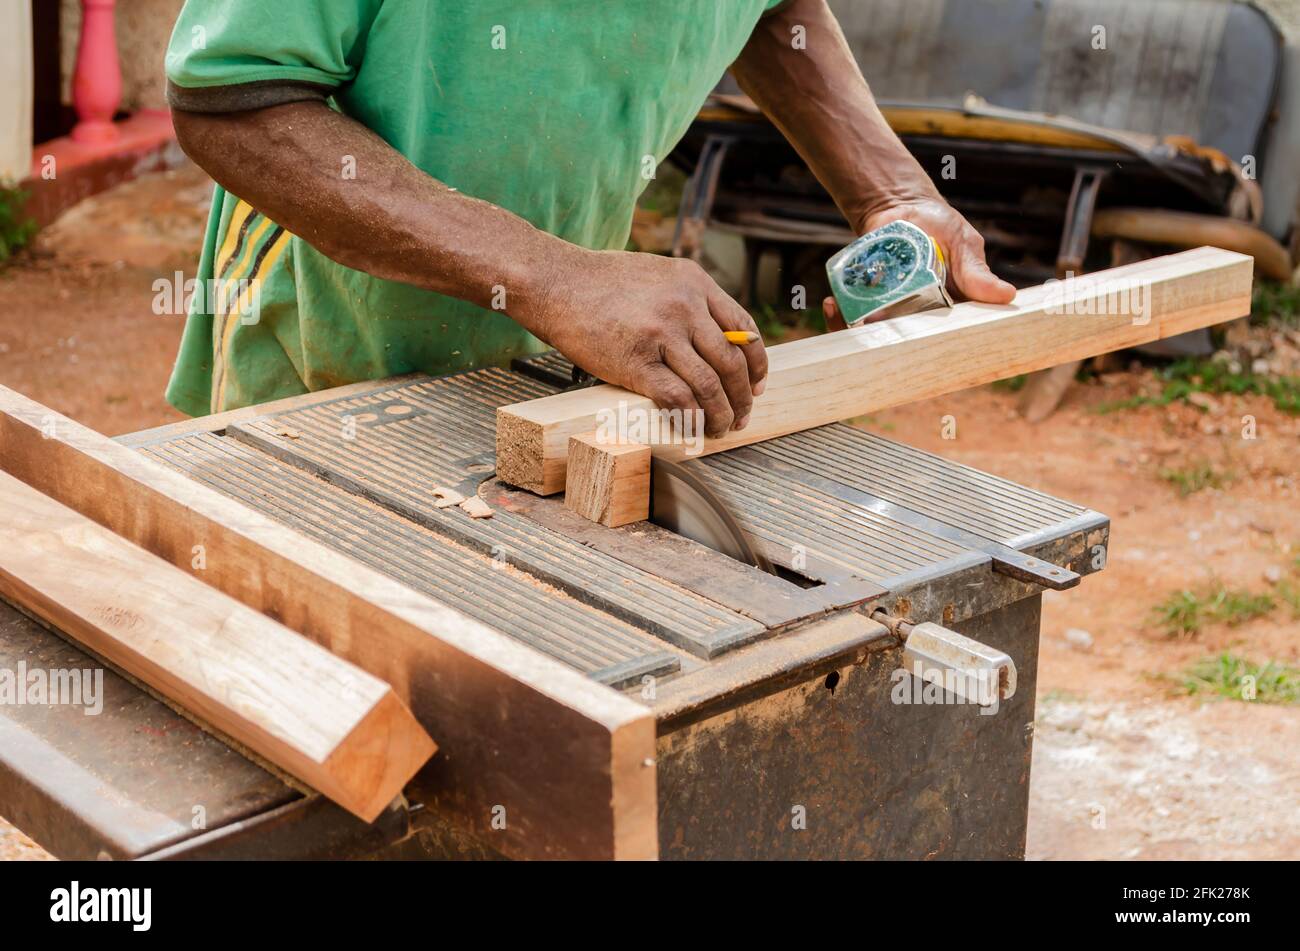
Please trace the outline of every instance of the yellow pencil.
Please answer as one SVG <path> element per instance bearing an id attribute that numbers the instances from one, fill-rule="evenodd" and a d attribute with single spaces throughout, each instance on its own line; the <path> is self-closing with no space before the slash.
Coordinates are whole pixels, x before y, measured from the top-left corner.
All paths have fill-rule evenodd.
<path id="1" fill-rule="evenodd" d="M 758 341 L 761 336 L 757 333 L 746 331 L 727 331 L 723 333 L 727 340 L 733 344 L 738 345 L 746 345 Z"/>

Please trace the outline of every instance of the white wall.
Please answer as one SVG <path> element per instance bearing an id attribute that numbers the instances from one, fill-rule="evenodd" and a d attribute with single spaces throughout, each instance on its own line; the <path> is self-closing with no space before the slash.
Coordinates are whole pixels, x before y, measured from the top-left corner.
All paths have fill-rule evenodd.
<path id="1" fill-rule="evenodd" d="M 0 181 L 13 182 L 25 177 L 30 169 L 31 155 L 33 82 L 32 75 L 30 0 L 0 0 Z"/>

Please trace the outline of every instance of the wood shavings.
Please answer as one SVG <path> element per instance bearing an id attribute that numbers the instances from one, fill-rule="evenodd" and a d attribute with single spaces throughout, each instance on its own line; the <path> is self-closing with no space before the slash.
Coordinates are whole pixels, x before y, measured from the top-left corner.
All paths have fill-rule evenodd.
<path id="1" fill-rule="evenodd" d="M 470 515 L 473 518 L 490 518 L 493 514 L 493 509 L 479 497 L 473 496 L 460 503 L 460 508 Z"/>
<path id="2" fill-rule="evenodd" d="M 465 500 L 465 496 L 453 489 L 441 486 L 437 486 L 433 488 L 432 492 L 436 499 L 434 503 L 435 508 L 441 509 L 456 505 L 461 505 Z"/>

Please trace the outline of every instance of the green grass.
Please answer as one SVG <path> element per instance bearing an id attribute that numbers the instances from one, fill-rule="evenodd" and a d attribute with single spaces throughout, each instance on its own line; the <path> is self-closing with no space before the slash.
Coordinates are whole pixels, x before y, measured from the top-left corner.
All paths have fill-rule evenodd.
<path id="1" fill-rule="evenodd" d="M 1215 695 L 1224 698 L 1274 704 L 1292 704 L 1300 702 L 1300 669 L 1295 668 L 1271 661 L 1259 664 L 1226 652 L 1216 657 L 1204 658 L 1187 670 L 1182 685 L 1185 693 L 1192 696 Z"/>
<path id="2" fill-rule="evenodd" d="M 892 432 L 896 430 L 896 425 L 891 422 L 885 422 L 873 415 L 866 415 L 864 416 L 854 417 L 847 421 L 851 425 L 887 432 Z"/>
<path id="3" fill-rule="evenodd" d="M 1174 593 L 1152 609 L 1152 614 L 1169 637 L 1194 637 L 1209 623 L 1225 623 L 1231 627 L 1268 614 L 1276 608 L 1276 601 L 1269 594 L 1256 594 L 1240 589 L 1229 589 L 1216 583 L 1197 593 L 1186 589 Z"/>
<path id="4" fill-rule="evenodd" d="M 1139 408 L 1145 406 L 1153 406 L 1168 405 L 1159 398 L 1142 395 L 1138 395 L 1121 400 L 1108 401 L 1097 405 L 1092 411 L 1100 415 L 1107 415 L 1118 412 Z"/>
<path id="5" fill-rule="evenodd" d="M 790 330 L 805 329 L 813 334 L 826 333 L 825 317 L 819 306 L 807 308 L 803 311 L 779 310 L 764 302 L 750 311 L 767 344 L 779 342 L 786 337 Z"/>
<path id="6" fill-rule="evenodd" d="M 1063 688 L 1053 688 L 1045 693 L 1040 699 L 1040 703 L 1057 702 L 1082 702 L 1087 699 L 1082 695 Z"/>
<path id="7" fill-rule="evenodd" d="M 1215 619 L 1226 623 L 1230 626 L 1236 626 L 1258 617 L 1266 616 L 1276 608 L 1276 601 L 1269 594 L 1255 594 L 1242 590 L 1219 590 L 1211 601 L 1211 616 Z"/>
<path id="8" fill-rule="evenodd" d="M 1277 597 L 1290 609 L 1292 620 L 1300 620 L 1300 585 L 1288 580 L 1283 580 L 1276 586 Z"/>
<path id="9" fill-rule="evenodd" d="M 775 309 L 769 304 L 763 303 L 758 308 L 750 310 L 756 324 L 765 341 L 769 343 L 778 342 L 786 335 L 788 324 L 779 317 Z"/>
<path id="10" fill-rule="evenodd" d="M 1155 607 L 1152 613 L 1159 620 L 1168 636 L 1192 636 L 1199 633 L 1204 622 L 1204 606 L 1200 598 L 1189 591 L 1184 590 L 1171 595 L 1163 602 Z"/>
<path id="11" fill-rule="evenodd" d="M 991 384 L 995 389 L 1011 392 L 1018 392 L 1024 387 L 1028 379 L 1028 374 L 1021 374 L 1012 377 L 996 381 Z"/>
<path id="12" fill-rule="evenodd" d="M 995 381 L 990 385 L 996 389 L 1013 393 L 1022 390 L 1029 380 L 1032 374 L 1021 374 Z M 1089 383 L 1097 376 L 1093 370 L 1090 362 L 1083 362 L 1074 376 L 1075 381 L 1081 383 Z"/>
<path id="13" fill-rule="evenodd" d="M 0 264 L 4 263 L 25 246 L 35 234 L 37 229 L 33 221 L 24 214 L 24 210 L 28 196 L 26 192 L 0 184 Z"/>
<path id="14" fill-rule="evenodd" d="M 1280 411 L 1293 415 L 1300 415 L 1300 377 L 1270 377 L 1247 372 L 1233 373 L 1225 363 L 1197 358 L 1184 358 L 1162 369 L 1158 375 L 1165 383 L 1159 396 L 1137 396 L 1122 400 L 1103 403 L 1095 408 L 1095 413 L 1106 414 L 1147 405 L 1164 406 L 1176 400 L 1186 402 L 1193 393 L 1224 394 L 1256 394 L 1269 397 Z M 1196 407 L 1205 413 L 1204 407 Z"/>
<path id="15" fill-rule="evenodd" d="M 1266 280 L 1256 280 L 1254 287 L 1252 299 L 1251 324 L 1264 325 L 1276 323 L 1292 326 L 1300 326 L 1300 289 L 1289 284 Z"/>
<path id="16" fill-rule="evenodd" d="M 682 195 L 687 179 L 684 173 L 669 162 L 663 162 L 656 169 L 654 178 L 650 180 L 637 202 L 638 206 L 648 211 L 658 212 L 666 217 L 678 215 Z"/>
<path id="17" fill-rule="evenodd" d="M 1199 462 L 1185 468 L 1164 468 L 1159 471 L 1160 478 L 1174 486 L 1182 498 L 1208 488 L 1222 488 L 1231 481 L 1231 474 L 1214 469 L 1208 462 Z"/>

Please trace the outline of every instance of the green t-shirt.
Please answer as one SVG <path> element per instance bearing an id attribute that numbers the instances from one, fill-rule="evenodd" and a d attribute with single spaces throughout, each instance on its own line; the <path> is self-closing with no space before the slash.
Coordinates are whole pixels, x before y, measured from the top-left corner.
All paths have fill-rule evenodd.
<path id="1" fill-rule="evenodd" d="M 419 168 L 456 189 L 506 208 L 556 236 L 592 249 L 623 248 L 628 237 L 635 201 L 648 181 L 642 170 L 661 161 L 685 132 L 705 98 L 745 45 L 759 17 L 779 0 L 186 0 L 169 44 L 167 74 L 172 105 L 193 110 L 227 111 L 319 97 L 380 135 Z M 339 265 L 218 186 L 199 266 L 199 292 L 192 300 L 167 400 L 195 416 L 351 382 L 418 370 L 434 374 L 502 362 L 541 345 L 504 314 Z"/>

